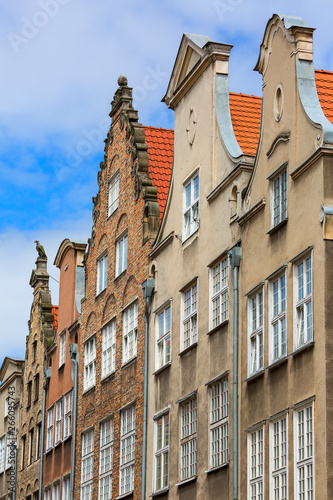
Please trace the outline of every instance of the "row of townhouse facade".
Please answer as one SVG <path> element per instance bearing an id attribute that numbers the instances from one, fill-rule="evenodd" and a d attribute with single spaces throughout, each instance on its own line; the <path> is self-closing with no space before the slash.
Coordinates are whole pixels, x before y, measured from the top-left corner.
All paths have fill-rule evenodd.
<path id="1" fill-rule="evenodd" d="M 175 114 L 175 131 L 142 126 L 132 104 L 132 90 L 122 75 L 111 105 L 111 126 L 105 142 L 105 154 L 98 173 L 98 194 L 93 199 L 93 228 L 88 244 L 63 240 L 54 262 L 60 270 L 59 308 L 52 306 L 44 251 L 41 247 L 30 282 L 34 292 L 21 388 L 16 469 L 16 492 L 2 498 L 61 500 L 177 498 L 304 500 L 332 498 L 333 449 L 329 431 L 332 419 L 332 348 L 331 331 L 333 187 L 332 181 L 333 121 L 333 73 L 313 70 L 313 30 L 301 18 L 273 15 L 267 24 L 255 68 L 263 77 L 263 98 L 229 92 L 229 59 L 232 46 L 197 35 L 183 35 L 164 101 Z M 9 366 L 23 362 L 6 359 L 0 372 L 1 380 Z M 0 472 L 6 457 L 0 434 Z"/>

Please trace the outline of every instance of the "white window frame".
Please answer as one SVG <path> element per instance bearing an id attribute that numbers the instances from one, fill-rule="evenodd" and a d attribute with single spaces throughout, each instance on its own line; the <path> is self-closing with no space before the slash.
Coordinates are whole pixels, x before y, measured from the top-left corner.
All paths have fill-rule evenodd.
<path id="1" fill-rule="evenodd" d="M 264 285 L 259 286 L 248 298 L 248 374 L 249 376 L 258 372 L 264 369 L 264 313 L 265 309 L 264 304 Z M 262 298 L 262 301 L 260 305 L 260 294 Z"/>
<path id="2" fill-rule="evenodd" d="M 170 438 L 170 412 L 168 411 L 154 418 L 154 451 L 155 449 L 154 458 L 154 493 L 165 489 L 169 487 L 169 460 L 170 452 L 169 448 Z"/>
<path id="3" fill-rule="evenodd" d="M 66 356 L 66 331 L 60 335 L 59 340 L 59 367 L 60 367 L 65 364 Z"/>
<path id="4" fill-rule="evenodd" d="M 197 395 L 195 395 L 180 404 L 180 482 L 185 481 L 197 475 Z"/>
<path id="5" fill-rule="evenodd" d="M 260 426 L 248 433 L 247 442 L 248 468 L 248 500 L 263 500 L 264 496 L 264 426 Z"/>
<path id="6" fill-rule="evenodd" d="M 116 272 L 115 276 L 117 277 L 123 272 L 127 269 L 127 262 L 128 240 L 128 234 L 126 229 L 126 232 L 119 236 L 116 241 Z"/>
<path id="7" fill-rule="evenodd" d="M 271 279 L 268 286 L 269 296 L 269 329 L 270 333 L 269 337 L 270 343 L 270 361 L 271 363 L 283 358 L 287 355 L 287 281 L 286 272 Z"/>
<path id="8" fill-rule="evenodd" d="M 70 475 L 64 477 L 62 483 L 62 500 L 70 500 Z"/>
<path id="9" fill-rule="evenodd" d="M 171 362 L 171 340 L 172 316 L 171 301 L 169 301 L 157 310 L 155 317 L 156 346 L 155 366 L 157 371 L 159 369 Z"/>
<path id="10" fill-rule="evenodd" d="M 313 252 L 307 254 L 297 261 L 293 262 L 294 294 L 294 350 L 313 341 Z M 310 268 L 308 268 L 308 263 L 310 263 Z M 301 270 L 301 266 L 303 266 L 303 270 Z"/>
<path id="11" fill-rule="evenodd" d="M 278 225 L 282 222 L 287 219 L 287 208 L 288 192 L 287 169 L 285 168 L 274 177 L 270 178 L 271 188 L 271 227 L 273 228 Z"/>
<path id="12" fill-rule="evenodd" d="M 63 434 L 64 438 L 65 439 L 71 435 L 72 433 L 72 418 L 73 396 L 73 390 L 69 390 L 64 396 L 64 430 Z"/>
<path id="13" fill-rule="evenodd" d="M 278 498 L 281 500 L 288 500 L 288 415 L 284 414 L 278 418 L 271 421 L 269 425 L 269 442 L 270 482 L 270 499 Z"/>
<path id="14" fill-rule="evenodd" d="M 4 417 L 7 417 L 8 416 L 9 406 L 9 402 L 10 396 L 8 396 L 5 400 L 5 410 Z"/>
<path id="15" fill-rule="evenodd" d="M 112 495 L 112 479 L 113 457 L 113 441 L 114 425 L 113 416 L 104 421 L 100 423 L 100 451 L 99 474 L 99 500 L 108 500 Z"/>
<path id="16" fill-rule="evenodd" d="M 46 487 L 44 490 L 44 500 L 51 500 L 51 487 Z"/>
<path id="17" fill-rule="evenodd" d="M 229 292 L 228 288 L 229 276 L 229 261 L 228 256 L 225 256 L 210 267 L 209 273 L 210 279 L 210 323 L 209 328 L 212 330 L 229 319 Z"/>
<path id="18" fill-rule="evenodd" d="M 60 481 L 56 481 L 58 482 L 53 483 L 52 488 L 52 500 L 60 500 Z"/>
<path id="19" fill-rule="evenodd" d="M 47 414 L 47 426 L 46 447 L 46 451 L 50 450 L 53 446 L 54 432 L 54 405 L 48 409 Z"/>
<path id="20" fill-rule="evenodd" d="M 82 451 L 81 474 L 81 500 L 92 500 L 93 473 L 94 449 L 94 429 L 92 428 L 82 433 Z"/>
<path id="21" fill-rule="evenodd" d="M 5 468 L 5 464 L 6 446 L 6 435 L 4 434 L 0 439 L 0 473 L 4 472 Z"/>
<path id="22" fill-rule="evenodd" d="M 94 336 L 84 342 L 84 391 L 88 390 L 95 385 L 96 381 L 96 337 Z"/>
<path id="23" fill-rule="evenodd" d="M 117 209 L 119 205 L 119 188 L 120 174 L 119 169 L 112 177 L 109 183 L 108 198 L 108 216 L 111 216 Z"/>
<path id="24" fill-rule="evenodd" d="M 16 440 L 14 436 L 14 433 L 9 432 L 7 433 L 6 442 L 6 469 L 8 469 L 14 465 L 14 458 L 11 457 L 11 450 L 14 449 L 14 445 L 16 445 Z M 13 445 L 13 448 L 11 448 L 11 445 Z"/>
<path id="25" fill-rule="evenodd" d="M 294 409 L 293 415 L 294 425 L 294 496 L 295 500 L 313 500 L 315 497 L 315 461 L 314 438 L 314 402 Z"/>
<path id="26" fill-rule="evenodd" d="M 108 257 L 107 253 L 104 252 L 97 260 L 97 288 L 96 293 L 97 295 L 103 291 L 107 286 L 107 273 L 108 261 Z"/>
<path id="27" fill-rule="evenodd" d="M 199 170 L 197 170 L 183 183 L 183 242 L 199 229 L 199 193 L 200 189 Z M 198 183 L 196 193 L 196 179 Z"/>
<path id="28" fill-rule="evenodd" d="M 181 343 L 180 350 L 182 351 L 187 349 L 192 345 L 197 343 L 198 337 L 198 298 L 199 300 L 198 291 L 198 278 L 187 287 L 187 288 L 183 290 L 181 298 L 181 310 L 182 322 L 181 329 L 182 333 L 181 338 Z"/>
<path id="29" fill-rule="evenodd" d="M 134 475 L 135 443 L 135 406 L 133 405 L 122 410 L 120 415 L 121 421 L 120 459 L 119 480 L 119 495 L 123 495 L 134 490 Z"/>
<path id="30" fill-rule="evenodd" d="M 209 428 L 210 440 L 210 451 L 209 464 L 211 469 L 227 464 L 229 461 L 229 408 L 229 397 L 228 378 L 224 378 L 209 386 L 210 406 L 210 423 Z"/>
<path id="31" fill-rule="evenodd" d="M 116 318 L 113 318 L 103 327 L 102 332 L 102 371 L 101 375 L 103 379 L 115 371 L 116 340 Z"/>
<path id="32" fill-rule="evenodd" d="M 56 445 L 62 441 L 63 435 L 63 400 L 61 397 L 56 403 L 56 407 L 55 405 L 56 410 L 55 429 L 55 445 Z"/>
<path id="33" fill-rule="evenodd" d="M 123 358 L 122 362 L 124 364 L 133 359 L 137 356 L 137 345 L 138 323 L 138 304 L 137 299 L 123 310 L 122 316 L 123 320 Z"/>

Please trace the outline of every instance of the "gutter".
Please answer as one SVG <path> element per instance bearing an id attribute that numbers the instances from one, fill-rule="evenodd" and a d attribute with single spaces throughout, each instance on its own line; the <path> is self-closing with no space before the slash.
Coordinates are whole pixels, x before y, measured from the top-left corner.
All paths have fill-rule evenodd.
<path id="1" fill-rule="evenodd" d="M 239 333 L 238 310 L 238 300 L 239 296 L 238 283 L 238 274 L 241 257 L 241 248 L 236 246 L 231 249 L 228 253 L 230 259 L 230 263 L 233 270 L 233 500 L 238 500 L 238 478 L 239 458 L 238 447 L 239 449 L 238 436 L 239 432 L 238 427 L 238 343 Z"/>
<path id="2" fill-rule="evenodd" d="M 44 379 L 43 390 L 42 413 L 41 433 L 40 444 L 40 468 L 39 481 L 39 485 L 38 500 L 42 500 L 43 473 L 43 466 L 44 444 L 44 440 L 45 420 L 45 416 L 46 394 L 46 390 L 48 382 L 51 376 L 51 368 L 46 368 L 48 369 L 44 369 Z"/>
<path id="3" fill-rule="evenodd" d="M 148 341 L 149 339 L 148 334 L 148 330 L 149 304 L 150 298 L 152 295 L 155 285 L 155 279 L 146 279 L 142 284 L 142 290 L 145 300 L 145 313 L 144 320 L 145 324 L 144 339 L 144 376 L 143 411 L 143 426 L 142 459 L 142 469 L 141 492 L 141 500 L 145 500 L 146 482 L 146 474 L 147 452 L 147 412 L 148 390 Z"/>
<path id="4" fill-rule="evenodd" d="M 73 398 L 74 402 L 73 407 L 72 435 L 72 459 L 71 464 L 70 487 L 70 500 L 74 500 L 74 485 L 75 463 L 75 459 L 76 437 L 76 431 L 77 409 L 77 399 L 78 377 L 78 363 L 75 357 L 77 353 L 77 344 L 70 344 L 70 356 L 71 360 L 74 365 L 74 391 Z"/>

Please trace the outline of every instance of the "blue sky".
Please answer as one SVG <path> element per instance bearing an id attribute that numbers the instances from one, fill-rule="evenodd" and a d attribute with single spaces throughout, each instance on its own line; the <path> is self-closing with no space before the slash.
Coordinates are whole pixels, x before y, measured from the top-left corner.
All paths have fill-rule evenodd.
<path id="1" fill-rule="evenodd" d="M 125 73 L 134 93 L 134 102 L 142 124 L 173 128 L 173 114 L 162 102 L 183 32 L 205 34 L 215 41 L 234 44 L 230 64 L 230 91 L 261 95 L 261 76 L 253 71 L 267 21 L 274 12 L 300 16 L 317 29 L 314 35 L 315 66 L 319 69 L 333 70 L 331 28 L 333 5 L 330 1 L 304 2 L 241 0 L 173 0 L 162 2 L 154 0 L 125 0 L 121 2 L 76 0 L 16 0 L 0 4 L 0 56 L 1 66 L 0 89 L 0 260 L 1 277 L 0 298 L 0 363 L 5 355 L 24 356 L 32 296 L 29 279 L 37 257 L 33 240 L 39 239 L 46 249 L 54 304 L 58 302 L 58 271 L 52 263 L 63 238 L 87 240 L 91 230 L 92 197 L 97 193 L 97 174 L 103 155 L 104 141 L 110 122 L 110 103 L 117 86 L 117 77 Z"/>

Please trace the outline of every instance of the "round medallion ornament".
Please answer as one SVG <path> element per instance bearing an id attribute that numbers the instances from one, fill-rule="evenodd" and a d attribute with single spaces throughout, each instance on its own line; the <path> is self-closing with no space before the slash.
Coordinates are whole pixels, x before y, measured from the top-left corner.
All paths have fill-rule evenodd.
<path id="1" fill-rule="evenodd" d="M 280 84 L 279 84 L 276 89 L 274 99 L 274 115 L 275 119 L 277 122 L 281 120 L 283 109 L 283 102 L 284 102 L 282 85 Z"/>

